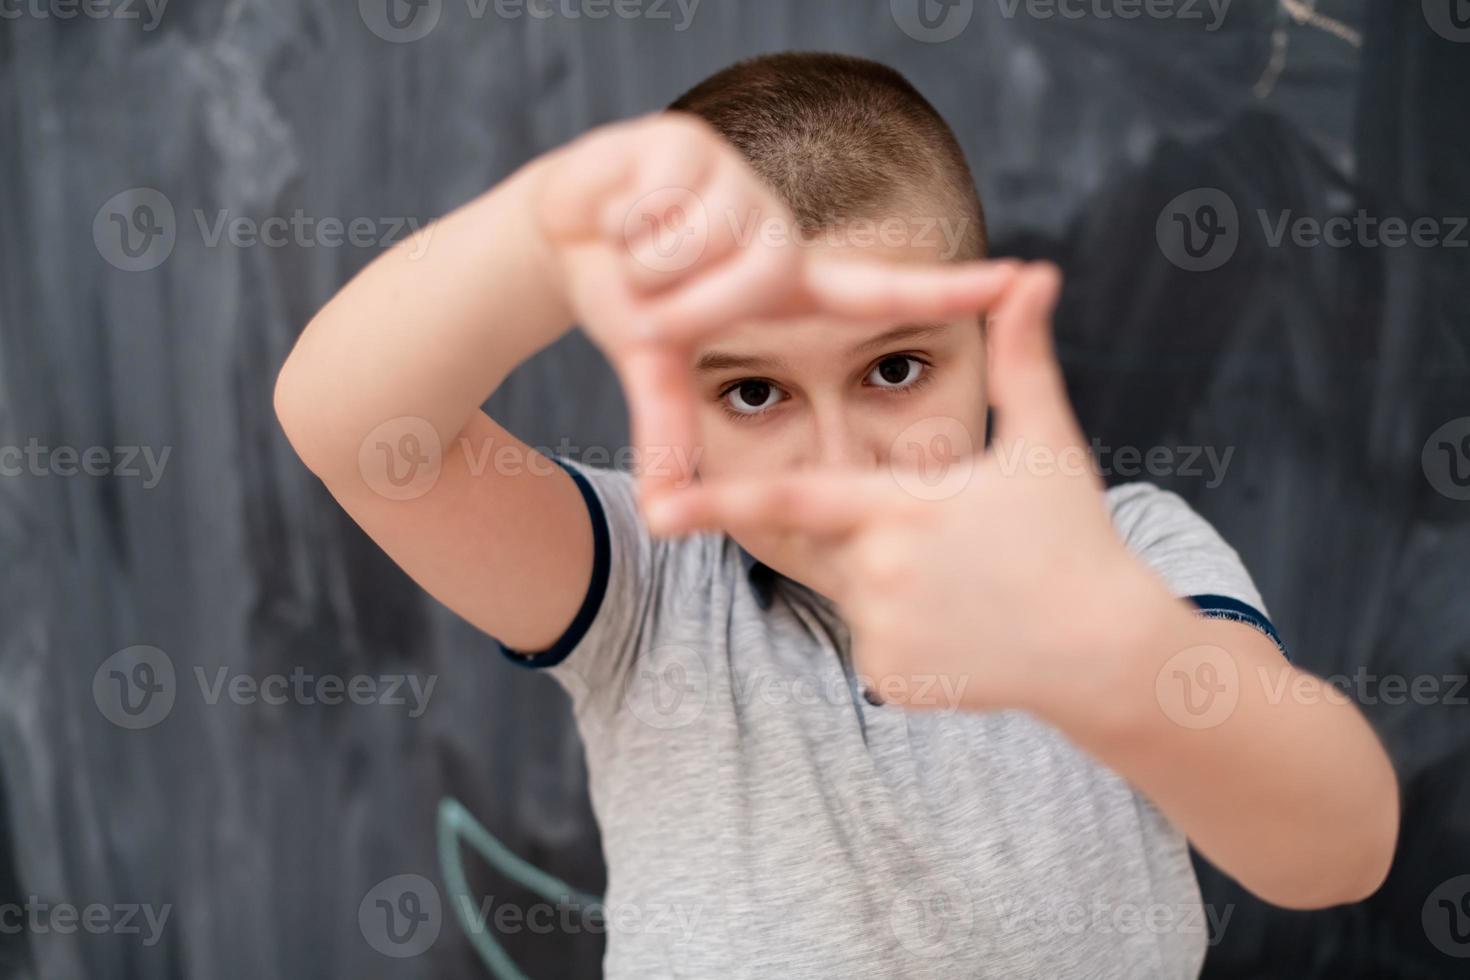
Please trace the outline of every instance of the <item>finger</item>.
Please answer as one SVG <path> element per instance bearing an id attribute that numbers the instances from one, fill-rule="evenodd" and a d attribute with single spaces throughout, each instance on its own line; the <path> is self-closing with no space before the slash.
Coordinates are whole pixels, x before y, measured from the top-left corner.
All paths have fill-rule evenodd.
<path id="1" fill-rule="evenodd" d="M 653 192 L 671 189 L 697 190 L 705 184 L 716 163 L 716 156 L 702 125 L 671 116 L 645 129 L 646 137 L 637 148 L 637 159 L 634 165 L 637 176 L 637 188 L 621 199 L 612 199 L 602 216 L 602 230 L 609 243 L 635 239 L 646 232 L 640 223 L 630 227 L 626 218 L 639 198 Z"/>
<path id="2" fill-rule="evenodd" d="M 601 209 L 604 202 L 632 178 L 636 158 L 627 139 L 633 123 L 622 123 L 605 127 L 578 139 L 557 154 L 540 181 L 538 208 L 544 232 L 550 239 L 569 242 L 595 239 L 601 232 Z"/>
<path id="3" fill-rule="evenodd" d="M 650 294 L 662 291 L 718 265 L 737 248 L 732 216 L 759 212 L 759 203 L 740 200 L 746 189 L 738 168 L 729 162 L 717 165 L 699 181 L 674 182 L 686 178 L 657 178 L 670 182 L 654 184 L 640 180 L 640 186 L 656 188 L 627 204 L 615 245 L 622 259 L 625 276 L 635 292 Z"/>
<path id="4" fill-rule="evenodd" d="M 662 496 L 649 504 L 649 523 L 674 534 L 717 527 L 733 531 L 752 530 L 798 532 L 821 536 L 840 536 L 856 530 L 907 505 L 892 481 L 865 471 L 828 470 L 785 476 L 718 479 Z"/>
<path id="5" fill-rule="evenodd" d="M 661 493 L 692 484 L 698 428 L 694 390 L 686 350 L 664 345 L 644 345 L 621 350 L 614 361 L 629 403 L 638 480 L 640 504 Z"/>
<path id="6" fill-rule="evenodd" d="M 812 258 L 803 268 L 803 285 L 813 309 L 855 320 L 895 320 L 911 318 L 941 319 L 991 308 L 1015 281 L 1019 264 L 1009 260 L 917 265 L 844 258 Z"/>
<path id="7" fill-rule="evenodd" d="M 770 246 L 758 242 L 738 249 L 724 260 L 684 286 L 648 304 L 642 315 L 642 328 L 648 336 L 672 337 L 689 344 L 703 336 L 742 321 L 778 314 L 789 307 L 796 287 L 798 270 L 782 246 Z"/>
<path id="8" fill-rule="evenodd" d="M 1059 295 L 1061 280 L 1059 270 L 1049 263 L 1033 263 L 1020 270 L 1012 287 L 1004 294 L 989 321 L 989 386 L 991 401 L 997 412 L 995 437 L 1004 441 L 1027 438 L 1055 447 L 1080 441 L 1081 436 L 1066 393 L 1065 380 L 1054 349 L 1052 315 Z"/>
<path id="9" fill-rule="evenodd" d="M 650 305 L 644 316 L 648 336 L 676 336 L 687 342 L 741 320 L 825 311 L 858 322 L 948 318 L 964 313 L 977 313 L 994 304 L 1015 278 L 1019 264 L 1009 261 L 928 266 L 912 266 L 867 260 L 809 258 L 801 262 L 790 253 L 793 246 L 754 241 L 689 285 Z"/>

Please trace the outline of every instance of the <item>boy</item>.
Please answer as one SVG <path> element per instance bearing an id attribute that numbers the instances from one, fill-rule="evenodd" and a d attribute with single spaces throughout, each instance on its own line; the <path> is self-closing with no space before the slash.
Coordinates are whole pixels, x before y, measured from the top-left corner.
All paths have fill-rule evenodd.
<path id="1" fill-rule="evenodd" d="M 308 326 L 278 379 L 276 408 L 292 444 L 350 514 L 428 591 L 503 644 L 515 663 L 546 670 L 572 694 L 608 865 L 608 977 L 1191 977 L 1201 969 L 1207 929 L 1185 839 L 1263 899 L 1299 909 L 1362 899 L 1386 874 L 1398 826 L 1396 783 L 1382 748 L 1355 708 L 1289 664 L 1237 554 L 1176 497 L 1142 484 L 1102 491 L 1071 413 L 1048 336 L 1057 278 L 1048 267 L 988 262 L 982 213 L 962 151 L 940 116 L 897 72 L 848 56 L 789 54 L 744 61 L 700 84 L 664 114 L 601 129 L 538 161 L 424 232 L 430 255 L 395 248 L 359 275 Z M 508 373 L 577 322 L 610 356 L 632 406 L 642 477 L 535 454 L 477 409 Z M 985 452 L 987 405 L 998 413 L 991 451 Z"/>

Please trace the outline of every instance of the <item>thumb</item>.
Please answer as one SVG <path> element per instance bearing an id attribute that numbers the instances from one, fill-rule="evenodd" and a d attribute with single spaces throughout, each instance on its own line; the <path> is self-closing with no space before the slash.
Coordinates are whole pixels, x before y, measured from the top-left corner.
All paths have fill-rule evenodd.
<path id="1" fill-rule="evenodd" d="M 1067 398 L 1064 378 L 1054 349 L 1052 316 L 1060 291 L 1061 278 L 1059 270 L 1049 263 L 1031 263 L 1024 267 L 995 310 L 989 323 L 989 392 L 997 416 L 995 437 L 1004 441 L 1025 438 L 1051 446 L 1080 440 L 1080 433 Z"/>
<path id="2" fill-rule="evenodd" d="M 688 353 L 684 348 L 662 344 L 644 344 L 622 349 L 614 361 L 630 410 L 640 506 L 645 508 L 651 498 L 692 483 L 698 430 L 695 396 L 688 363 Z"/>

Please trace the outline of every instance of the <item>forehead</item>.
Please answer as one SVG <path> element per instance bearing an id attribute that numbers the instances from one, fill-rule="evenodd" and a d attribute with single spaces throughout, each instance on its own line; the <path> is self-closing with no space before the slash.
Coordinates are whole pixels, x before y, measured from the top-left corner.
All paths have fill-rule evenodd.
<path id="1" fill-rule="evenodd" d="M 854 217 L 841 219 L 819 230 L 807 231 L 796 245 L 810 256 L 905 263 L 939 263 L 952 256 L 953 248 L 948 238 L 954 236 L 954 223 L 932 213 L 893 213 L 880 217 Z"/>
<path id="2" fill-rule="evenodd" d="M 844 360 L 882 352 L 881 348 L 906 344 L 919 345 L 945 341 L 959 328 L 956 323 L 858 322 L 822 314 L 793 318 L 736 323 L 695 350 L 695 368 L 704 371 L 743 367 L 755 357 L 776 362 L 786 351 L 803 351 Z M 803 248 L 805 256 L 813 258 L 849 258 L 861 261 L 883 261 L 905 263 L 940 263 L 942 249 L 912 234 L 902 241 L 895 233 L 883 238 L 881 219 L 866 226 L 878 234 L 870 242 L 856 226 L 813 233 L 807 243 L 793 246 Z M 912 228 L 912 219 L 898 218 L 890 230 Z"/>
<path id="3" fill-rule="evenodd" d="M 762 370 L 789 369 L 808 362 L 824 365 L 839 365 L 851 360 L 870 357 L 901 347 L 916 347 L 941 343 L 955 336 L 956 325 L 937 323 L 857 326 L 818 318 L 808 318 L 803 320 L 773 321 L 733 328 L 695 354 L 694 369 L 701 373 L 728 370 Z"/>

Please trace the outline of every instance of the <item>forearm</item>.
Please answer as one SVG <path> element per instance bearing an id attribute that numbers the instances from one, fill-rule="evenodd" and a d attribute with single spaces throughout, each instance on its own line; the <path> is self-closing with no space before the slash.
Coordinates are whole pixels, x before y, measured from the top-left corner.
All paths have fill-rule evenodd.
<path id="1" fill-rule="evenodd" d="M 546 158 L 521 169 L 492 190 L 428 226 L 378 257 L 347 285 L 312 319 L 283 367 L 276 385 L 276 410 L 287 433 L 302 459 L 328 483 L 353 479 L 362 441 L 381 424 L 404 417 L 427 420 L 446 447 L 512 369 L 570 328 L 571 314 L 534 217 L 534 185 Z"/>
<path id="2" fill-rule="evenodd" d="M 1096 713 L 1074 710 L 1056 722 L 1080 745 L 1148 796 L 1209 860 L 1265 900 L 1287 907 L 1317 907 L 1359 900 L 1378 888 L 1390 863 L 1399 825 L 1396 777 L 1381 744 L 1357 708 L 1336 688 L 1287 664 L 1270 640 L 1246 625 L 1199 618 L 1181 602 L 1162 600 L 1134 617 L 1138 628 L 1129 631 L 1135 654 L 1119 653 L 1129 664 L 1110 695 L 1114 710 Z"/>

